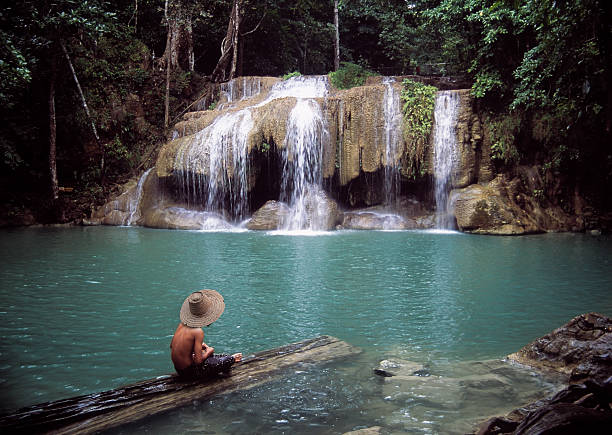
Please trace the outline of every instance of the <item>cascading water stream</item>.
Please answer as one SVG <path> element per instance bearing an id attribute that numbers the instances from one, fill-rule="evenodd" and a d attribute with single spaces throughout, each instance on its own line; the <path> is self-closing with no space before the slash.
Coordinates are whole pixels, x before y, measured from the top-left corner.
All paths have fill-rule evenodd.
<path id="1" fill-rule="evenodd" d="M 129 215 L 124 225 L 135 225 L 138 220 L 141 216 L 140 211 L 140 205 L 142 198 L 143 188 L 147 178 L 152 169 L 151 167 L 141 176 L 137 184 L 134 195 L 131 199 L 129 203 Z"/>
<path id="2" fill-rule="evenodd" d="M 385 86 L 384 105 L 383 103 L 385 126 L 384 134 L 385 146 L 384 175 L 384 202 L 386 207 L 394 206 L 397 201 L 399 194 L 399 183 L 400 175 L 398 162 L 399 158 L 401 133 L 401 115 L 399 94 L 393 86 L 395 79 L 391 77 L 385 77 L 382 82 Z"/>
<path id="3" fill-rule="evenodd" d="M 434 137 L 434 168 L 435 196 L 437 213 L 436 218 L 436 228 L 441 229 L 454 229 L 454 221 L 448 203 L 448 195 L 452 185 L 452 179 L 455 162 L 458 160 L 456 130 L 456 124 L 460 99 L 459 94 L 455 91 L 439 91 L 436 97 L 434 113 L 435 122 Z"/>
<path id="4" fill-rule="evenodd" d="M 289 116 L 285 141 L 283 174 L 280 200 L 289 204 L 291 210 L 287 218 L 284 226 L 286 230 L 314 230 L 321 229 L 323 225 L 319 220 L 324 211 L 319 209 L 323 204 L 322 181 L 322 156 L 323 142 L 328 138 L 328 134 L 319 105 L 314 99 L 298 99 Z"/>
<path id="5" fill-rule="evenodd" d="M 188 147 L 177 153 L 176 167 L 182 168 L 181 185 L 182 194 L 189 204 L 202 207 L 207 211 L 221 213 L 227 210 L 234 218 L 243 219 L 247 209 L 247 137 L 253 125 L 250 109 L 245 109 L 235 112 L 225 113 L 216 118 L 213 123 L 195 135 L 194 141 Z"/>

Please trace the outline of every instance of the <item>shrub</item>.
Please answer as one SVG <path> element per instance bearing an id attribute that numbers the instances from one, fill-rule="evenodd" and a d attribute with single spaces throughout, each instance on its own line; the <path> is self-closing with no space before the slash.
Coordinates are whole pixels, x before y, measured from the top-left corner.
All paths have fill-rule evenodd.
<path id="1" fill-rule="evenodd" d="M 433 86 L 427 85 L 407 79 L 403 81 L 403 89 L 401 94 L 403 118 L 403 133 L 407 146 L 404 166 L 403 171 L 406 176 L 414 179 L 418 175 L 422 176 L 424 174 L 423 165 L 429 137 L 432 129 L 437 88 Z"/>
<path id="2" fill-rule="evenodd" d="M 330 78 L 332 85 L 338 89 L 347 89 L 363 85 L 365 82 L 368 76 L 372 76 L 376 74 L 357 64 L 346 62 L 342 62 L 340 67 L 337 71 L 331 72 L 328 74 Z"/>

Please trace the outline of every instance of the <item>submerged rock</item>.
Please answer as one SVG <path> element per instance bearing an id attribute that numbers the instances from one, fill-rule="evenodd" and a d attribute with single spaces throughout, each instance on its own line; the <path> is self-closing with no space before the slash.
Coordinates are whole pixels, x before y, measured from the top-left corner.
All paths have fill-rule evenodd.
<path id="1" fill-rule="evenodd" d="M 359 429 L 352 431 L 344 433 L 343 435 L 377 435 L 381 434 L 382 427 L 378 426 L 372 426 L 374 427 L 370 427 Z"/>

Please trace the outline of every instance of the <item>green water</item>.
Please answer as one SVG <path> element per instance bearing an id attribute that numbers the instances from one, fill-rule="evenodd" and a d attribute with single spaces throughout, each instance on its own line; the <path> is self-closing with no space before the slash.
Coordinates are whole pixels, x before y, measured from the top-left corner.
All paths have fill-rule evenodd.
<path id="1" fill-rule="evenodd" d="M 395 357 L 423 363 L 434 375 L 454 380 L 479 372 L 471 361 L 498 359 L 581 313 L 594 310 L 612 316 L 612 238 L 568 234 L 554 234 L 513 238 L 415 232 L 337 232 L 316 236 L 292 236 L 253 232 L 215 233 L 153 230 L 138 228 L 83 227 L 6 230 L 0 233 L 0 365 L 1 409 L 8 410 L 35 403 L 98 391 L 172 372 L 168 345 L 177 322 L 180 304 L 191 291 L 206 287 L 219 290 L 226 299 L 226 311 L 217 323 L 205 330 L 205 340 L 218 351 L 250 353 L 322 334 L 334 335 L 365 350 L 359 358 L 318 368 L 308 368 L 256 390 L 185 408 L 130 428 L 162 433 L 196 430 L 204 419 L 212 433 L 240 432 L 256 421 L 262 431 L 341 432 L 376 423 L 395 430 L 423 432 L 453 431 L 444 423 L 479 414 L 467 406 L 444 406 L 447 397 L 415 403 L 417 384 L 394 386 L 402 395 L 385 392 L 389 386 L 370 372 L 380 359 Z M 553 386 L 535 377 L 531 385 L 513 395 L 515 401 Z M 506 377 L 520 384 L 522 375 L 510 374 Z M 251 404 L 266 403 L 267 409 Z"/>

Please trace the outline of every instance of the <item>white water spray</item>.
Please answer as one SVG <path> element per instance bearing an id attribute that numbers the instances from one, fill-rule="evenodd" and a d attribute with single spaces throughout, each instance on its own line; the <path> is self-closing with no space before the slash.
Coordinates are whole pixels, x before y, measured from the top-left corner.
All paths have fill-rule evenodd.
<path id="1" fill-rule="evenodd" d="M 434 140 L 434 164 L 435 196 L 437 213 L 436 218 L 436 227 L 440 229 L 450 229 L 454 228 L 452 212 L 449 208 L 448 194 L 452 186 L 452 179 L 454 168 L 458 158 L 456 131 L 456 124 L 460 100 L 459 93 L 455 91 L 439 91 L 436 98 L 434 115 L 435 119 Z"/>

